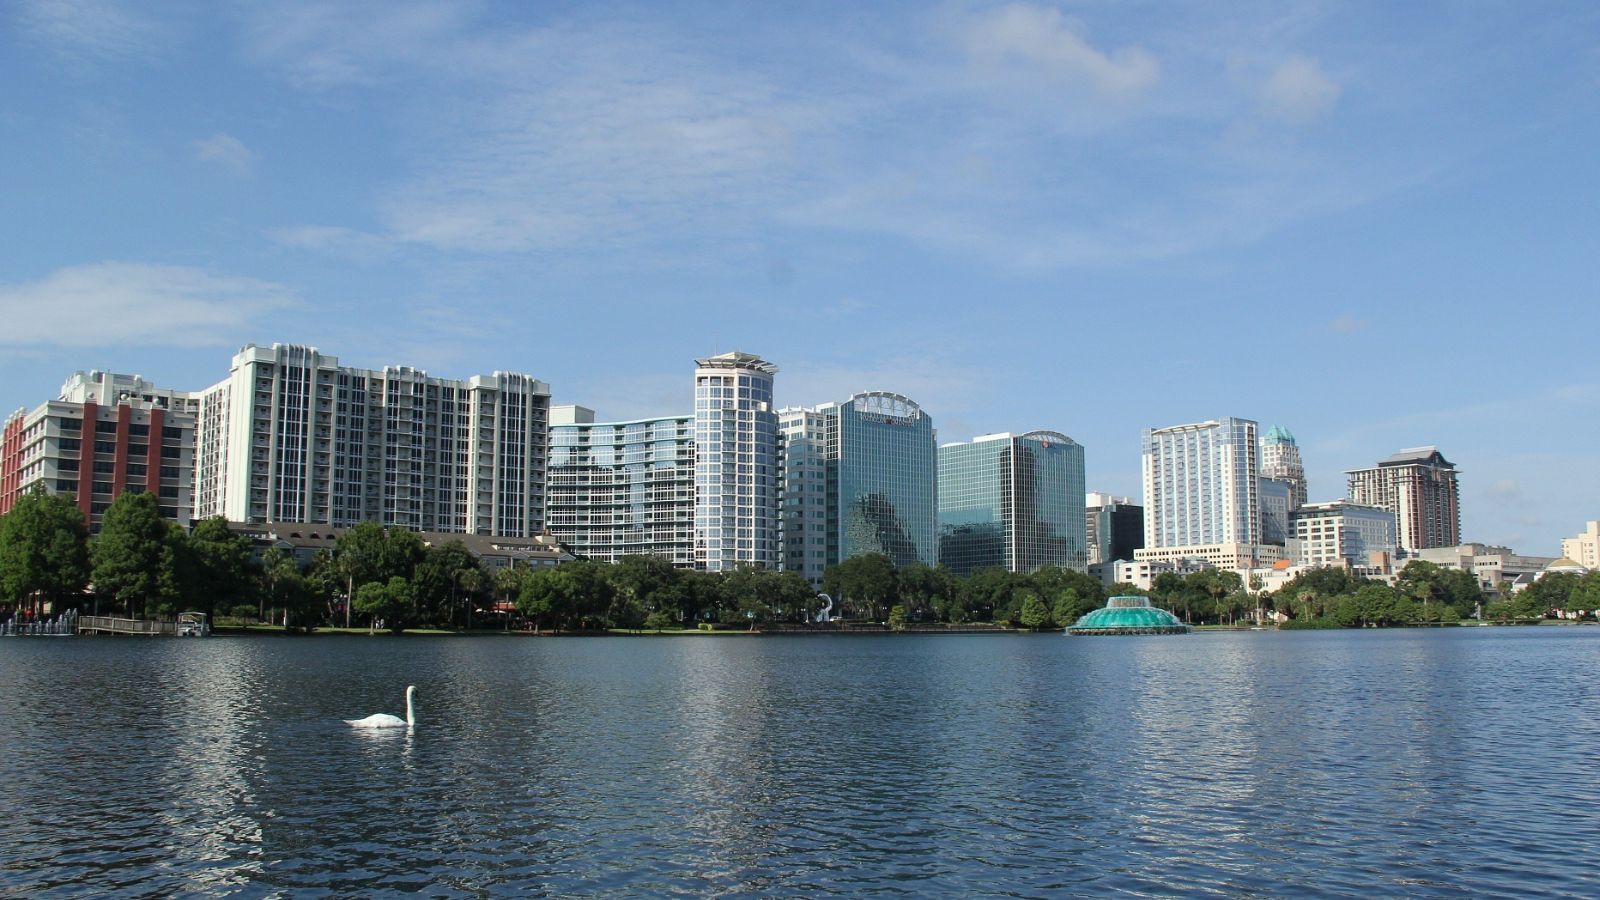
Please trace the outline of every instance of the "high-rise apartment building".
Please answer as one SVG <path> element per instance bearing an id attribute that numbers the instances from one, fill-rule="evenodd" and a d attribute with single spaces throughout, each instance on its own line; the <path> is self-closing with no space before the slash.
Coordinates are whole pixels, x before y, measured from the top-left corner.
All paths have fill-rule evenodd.
<path id="1" fill-rule="evenodd" d="M 694 416 L 688 415 L 595 424 L 593 410 L 571 405 L 551 407 L 547 491 L 547 520 L 550 533 L 577 557 L 614 562 L 624 555 L 656 555 L 684 568 L 694 565 L 695 466 Z"/>
<path id="2" fill-rule="evenodd" d="M 1561 539 L 1561 556 L 1574 561 L 1591 571 L 1600 570 L 1600 521 L 1587 521 L 1585 530 L 1573 538 Z"/>
<path id="3" fill-rule="evenodd" d="M 868 391 L 843 402 L 822 404 L 813 410 L 789 407 L 780 412 L 794 456 L 785 469 L 794 471 L 797 486 L 804 471 L 813 485 L 820 457 L 823 504 L 805 503 L 785 507 L 784 536 L 804 535 L 803 553 L 815 554 L 812 540 L 822 526 L 822 569 L 862 554 L 882 553 L 900 566 L 919 561 L 931 566 L 937 563 L 937 444 L 931 417 L 909 398 L 889 392 Z M 815 575 L 817 556 L 804 557 L 804 574 Z"/>
<path id="4" fill-rule="evenodd" d="M 828 562 L 827 491 L 827 421 L 822 413 L 804 408 L 779 409 L 779 426 L 782 443 L 781 525 L 782 569 L 799 574 L 815 587 L 820 589 Z"/>
<path id="5" fill-rule="evenodd" d="M 1286 428 L 1274 425 L 1261 440 L 1260 457 L 1260 476 L 1289 483 L 1290 488 L 1290 509 L 1296 508 L 1308 502 L 1307 483 L 1303 464 L 1295 438 Z"/>
<path id="6" fill-rule="evenodd" d="M 1144 547 L 1144 510 L 1130 498 L 1118 497 L 1102 492 L 1089 492 L 1085 500 L 1087 552 L 1089 565 L 1105 564 L 1120 560 L 1133 560 L 1135 551 Z"/>
<path id="7" fill-rule="evenodd" d="M 250 523 L 295 522 L 347 527 L 367 520 L 418 531 L 526 536 L 542 531 L 549 385 L 525 375 L 501 372 L 462 380 L 436 378 L 406 366 L 373 370 L 348 367 L 308 346 L 275 344 L 269 348 L 248 345 L 234 356 L 229 378 L 200 393 L 195 510 L 199 516 L 222 515 L 232 521 Z"/>
<path id="8" fill-rule="evenodd" d="M 156 495 L 162 516 L 186 528 L 191 522 L 195 434 L 194 400 L 188 393 L 161 389 L 135 376 L 98 372 L 78 372 L 66 381 L 58 399 L 11 415 L 0 434 L 0 516 L 10 511 L 22 493 L 40 485 L 47 493 L 72 495 L 95 533 L 105 510 L 125 491 L 147 491 Z"/>
<path id="9" fill-rule="evenodd" d="M 1402 450 L 1370 468 L 1349 471 L 1348 499 L 1353 503 L 1389 510 L 1396 515 L 1399 545 L 1406 550 L 1453 546 L 1460 543 L 1460 523 L 1458 473 L 1434 446 Z"/>
<path id="10" fill-rule="evenodd" d="M 1144 431 L 1142 461 L 1145 508 L 1145 549 L 1231 544 L 1252 545 L 1260 543 L 1260 516 L 1258 498 L 1257 423 L 1247 419 L 1226 418 Z"/>
<path id="11" fill-rule="evenodd" d="M 1387 570 L 1397 549 L 1395 515 L 1391 511 L 1341 500 L 1303 505 L 1292 513 L 1292 524 L 1297 544 L 1297 563 L 1313 567 L 1340 566 L 1365 574 L 1379 574 Z"/>
<path id="12" fill-rule="evenodd" d="M 695 567 L 709 571 L 727 571 L 743 564 L 775 569 L 780 564 L 778 422 L 772 402 L 775 365 L 749 353 L 731 352 L 695 361 Z"/>
<path id="13" fill-rule="evenodd" d="M 1087 564 L 1083 447 L 1067 436 L 1053 431 L 1035 431 L 1020 435 L 1004 433 L 981 436 L 970 442 L 946 444 L 938 448 L 939 561 L 960 576 L 992 566 L 1026 574 L 1048 565 L 1085 571 Z"/>

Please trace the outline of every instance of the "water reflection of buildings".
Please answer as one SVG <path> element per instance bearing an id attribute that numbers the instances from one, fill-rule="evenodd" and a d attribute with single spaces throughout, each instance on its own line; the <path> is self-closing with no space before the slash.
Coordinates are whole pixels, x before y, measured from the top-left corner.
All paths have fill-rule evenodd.
<path id="1" fill-rule="evenodd" d="M 187 872 L 195 890 L 214 890 L 244 883 L 259 873 L 264 832 L 262 812 L 253 785 L 268 777 L 262 762 L 258 716 L 255 712 L 259 690 L 253 656 L 260 649 L 245 642 L 206 641 L 202 647 L 184 641 L 168 650 L 175 657 L 164 661 L 165 677 L 172 680 L 160 697 L 172 742 L 154 772 L 157 782 L 152 788 L 169 796 L 161 821 L 171 836 L 169 845 L 175 869 Z"/>

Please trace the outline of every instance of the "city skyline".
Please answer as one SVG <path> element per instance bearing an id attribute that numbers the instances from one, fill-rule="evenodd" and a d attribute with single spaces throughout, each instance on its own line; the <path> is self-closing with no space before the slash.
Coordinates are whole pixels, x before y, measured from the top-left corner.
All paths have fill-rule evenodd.
<path id="1" fill-rule="evenodd" d="M 912 396 L 936 417 L 941 443 L 1041 425 L 1085 446 L 1089 488 L 1139 497 L 1139 430 L 1226 413 L 1293 430 L 1315 503 L 1343 497 L 1344 474 L 1407 448 L 1435 444 L 1461 471 L 1462 538 L 1545 554 L 1597 515 L 1592 491 L 1600 368 L 1593 356 L 1597 184 L 1590 171 L 1600 65 L 1587 44 L 1600 12 L 1580 3 L 1475 10 L 1369 4 L 1211 9 L 963 3 L 731 17 L 702 4 L 523 11 L 510 5 L 277 5 L 270 11 L 29 0 L 0 13 L 1 139 L 11 152 L 0 182 L 13 213 L 0 222 L 0 412 L 36 406 L 77 369 L 137 373 L 167 389 L 211 385 L 243 344 L 309 343 L 358 368 L 410 365 L 449 379 L 504 369 L 549 382 L 554 403 L 582 403 L 608 421 L 688 412 L 683 361 L 741 348 L 782 365 L 774 405 L 808 405 L 875 389 Z"/>

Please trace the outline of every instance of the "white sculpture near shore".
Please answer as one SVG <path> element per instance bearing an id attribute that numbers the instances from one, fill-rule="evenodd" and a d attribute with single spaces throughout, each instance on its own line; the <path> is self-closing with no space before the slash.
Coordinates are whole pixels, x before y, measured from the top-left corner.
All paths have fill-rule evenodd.
<path id="1" fill-rule="evenodd" d="M 831 612 L 833 608 L 833 601 L 830 595 L 823 593 L 818 593 L 818 598 L 824 601 L 825 605 L 818 613 L 815 618 L 816 623 L 827 623 L 832 621 Z"/>

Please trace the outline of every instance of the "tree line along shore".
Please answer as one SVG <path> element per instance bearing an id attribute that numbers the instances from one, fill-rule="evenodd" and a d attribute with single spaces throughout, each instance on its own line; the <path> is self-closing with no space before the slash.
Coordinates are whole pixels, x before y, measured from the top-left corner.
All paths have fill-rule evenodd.
<path id="1" fill-rule="evenodd" d="M 664 630 L 813 623 L 823 601 L 800 575 L 753 569 L 716 573 L 679 569 L 658 557 L 627 556 L 614 563 L 580 560 L 553 566 L 488 569 L 458 540 L 430 546 L 414 533 L 364 522 L 304 565 L 277 547 L 254 559 L 250 542 L 220 519 L 201 520 L 187 532 L 161 517 L 155 496 L 132 491 L 118 497 L 104 515 L 100 533 L 91 538 L 82 513 L 70 498 L 30 491 L 0 521 L 0 599 L 5 615 L 57 614 L 64 610 L 139 618 L 163 618 L 184 610 L 204 611 L 214 621 L 261 624 L 302 632 L 335 626 L 561 631 Z M 1554 573 L 1510 596 L 1485 594 L 1472 574 L 1420 561 L 1409 562 L 1392 585 L 1328 567 L 1303 573 L 1274 592 L 1262 592 L 1226 569 L 1158 575 L 1148 592 L 1126 584 L 1109 586 L 1079 571 L 1049 567 L 1027 574 L 985 568 L 964 576 L 919 563 L 898 568 L 885 556 L 870 553 L 833 566 L 824 575 L 824 590 L 835 599 L 834 618 L 889 626 L 993 624 L 1024 629 L 1062 628 L 1119 594 L 1142 594 L 1192 625 L 1225 625 L 1258 621 L 1269 613 L 1286 628 L 1385 627 L 1452 624 L 1479 613 L 1488 621 L 1529 621 L 1558 616 L 1591 618 L 1600 605 L 1600 574 Z"/>

